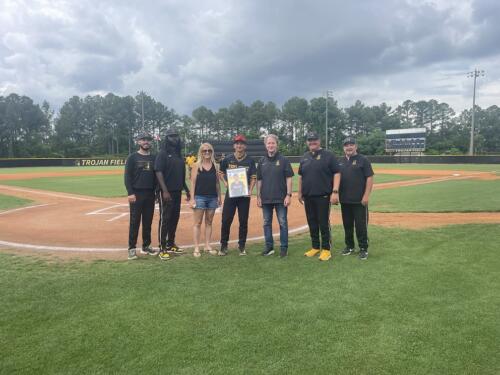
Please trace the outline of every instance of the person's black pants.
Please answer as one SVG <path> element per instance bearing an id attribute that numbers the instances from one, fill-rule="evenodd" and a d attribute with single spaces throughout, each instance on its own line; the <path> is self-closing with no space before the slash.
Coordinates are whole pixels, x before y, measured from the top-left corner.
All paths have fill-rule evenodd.
<path id="1" fill-rule="evenodd" d="M 246 243 L 248 228 L 248 222 L 250 202 L 250 197 L 242 197 L 230 198 L 227 193 L 225 196 L 222 213 L 221 236 L 221 246 L 227 246 L 230 233 L 230 228 L 234 218 L 236 210 L 238 210 L 239 228 L 239 239 L 238 243 L 240 248 L 244 248 Z"/>
<path id="2" fill-rule="evenodd" d="M 347 247 L 354 249 L 355 245 L 354 240 L 354 227 L 356 232 L 359 248 L 367 250 L 368 248 L 368 235 L 367 231 L 368 219 L 368 206 L 364 206 L 360 203 L 355 204 L 341 204 L 342 217 L 345 234 L 345 243 Z"/>
<path id="3" fill-rule="evenodd" d="M 329 194 L 324 196 L 304 196 L 304 205 L 312 243 L 312 248 L 319 249 L 331 250 L 330 215 L 330 198 Z M 320 239 L 320 232 L 321 234 L 321 242 Z"/>
<path id="4" fill-rule="evenodd" d="M 129 241 L 129 248 L 135 248 L 137 243 L 139 228 L 142 219 L 142 246 L 146 247 L 151 245 L 151 229 L 154 212 L 155 202 L 155 197 L 154 190 L 140 190 L 142 191 L 135 191 L 136 201 L 132 203 L 129 203 L 130 209 Z"/>
<path id="5" fill-rule="evenodd" d="M 175 244 L 175 236 L 178 223 L 180 216 L 182 193 L 181 191 L 170 191 L 171 199 L 172 200 L 166 201 L 162 199 L 161 190 L 160 193 L 160 217 L 158 234 L 160 246 L 163 249 Z"/>

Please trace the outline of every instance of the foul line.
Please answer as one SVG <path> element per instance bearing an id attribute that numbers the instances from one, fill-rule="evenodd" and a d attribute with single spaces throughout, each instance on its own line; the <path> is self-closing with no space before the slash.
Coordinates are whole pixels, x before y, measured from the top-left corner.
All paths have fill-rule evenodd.
<path id="1" fill-rule="evenodd" d="M 27 244 L 4 241 L 0 241 L 0 247 L 7 247 L 17 249 L 21 248 L 25 249 L 43 251 L 56 251 L 79 252 L 121 252 L 127 250 L 127 248 L 95 248 L 73 247 L 67 247 L 44 245 L 39 245 Z M 289 234 L 299 233 L 305 231 L 309 227 L 306 225 L 299 227 L 289 230 Z M 247 238 L 247 241 L 256 241 L 264 239 L 264 236 L 258 236 L 254 237 Z M 194 244 L 190 244 L 186 245 L 181 245 L 180 248 L 190 248 L 194 247 Z M 230 244 L 239 242 L 237 240 L 228 241 Z M 215 245 L 219 244 L 219 242 L 211 242 L 210 245 Z M 273 233 L 273 236 L 279 236 L 279 232 L 277 233 Z"/>
<path id="2" fill-rule="evenodd" d="M 110 201 L 101 200 L 97 199 L 81 197 L 76 196 L 68 194 L 58 194 L 39 190 L 31 189 L 15 188 L 10 186 L 4 185 L 0 185 L 1 190 L 2 189 L 21 192 L 43 195 L 59 198 L 71 199 L 76 200 L 86 201 L 100 203 L 105 203 L 109 205 Z"/>
<path id="3" fill-rule="evenodd" d="M 6 211 L 0 212 L 0 215 L 3 215 L 11 213 L 28 209 L 36 208 L 41 207 L 47 206 L 50 204 L 41 204 L 37 205 L 29 206 L 13 209 Z"/>

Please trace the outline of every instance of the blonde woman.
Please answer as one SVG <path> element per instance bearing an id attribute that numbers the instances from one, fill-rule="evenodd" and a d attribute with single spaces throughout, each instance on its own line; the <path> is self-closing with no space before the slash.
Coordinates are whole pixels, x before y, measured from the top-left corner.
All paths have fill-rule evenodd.
<path id="1" fill-rule="evenodd" d="M 203 221 L 203 217 L 205 217 L 205 251 L 213 255 L 218 253 L 211 248 L 210 242 L 212 233 L 212 222 L 216 209 L 221 206 L 221 194 L 218 176 L 218 169 L 214 157 L 214 150 L 211 144 L 207 143 L 203 143 L 199 148 L 197 162 L 193 165 L 191 173 L 191 186 L 194 193 L 194 199 L 192 203 L 194 222 L 193 230 L 195 247 L 193 254 L 196 258 L 201 256 L 199 247 L 201 232 L 201 225 Z"/>

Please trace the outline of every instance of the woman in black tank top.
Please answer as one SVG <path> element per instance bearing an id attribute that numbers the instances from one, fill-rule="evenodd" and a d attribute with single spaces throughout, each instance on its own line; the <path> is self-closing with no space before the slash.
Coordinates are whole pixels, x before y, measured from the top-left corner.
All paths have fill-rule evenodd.
<path id="1" fill-rule="evenodd" d="M 194 250 L 193 254 L 196 258 L 201 256 L 199 246 L 201 234 L 201 225 L 203 221 L 203 217 L 205 217 L 205 246 L 204 250 L 212 255 L 216 255 L 218 252 L 211 248 L 210 242 L 212 233 L 212 223 L 216 208 L 221 207 L 221 195 L 218 174 L 218 169 L 214 159 L 214 151 L 212 145 L 208 143 L 203 143 L 200 147 L 198 153 L 198 161 L 193 165 L 191 173 L 191 188 L 194 193 L 194 197 L 192 205 L 194 221 L 193 233 L 194 237 Z"/>

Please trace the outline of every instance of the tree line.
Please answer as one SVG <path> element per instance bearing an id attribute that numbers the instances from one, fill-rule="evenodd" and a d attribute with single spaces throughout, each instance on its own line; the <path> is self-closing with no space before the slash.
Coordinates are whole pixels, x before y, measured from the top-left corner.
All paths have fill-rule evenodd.
<path id="1" fill-rule="evenodd" d="M 239 99 L 230 105 L 215 111 L 204 106 L 194 109 L 191 116 L 182 115 L 142 91 L 135 96 L 119 96 L 112 94 L 81 97 L 74 96 L 65 102 L 57 113 L 44 101 L 41 105 L 34 103 L 30 97 L 14 94 L 0 97 L 0 157 L 82 157 L 112 155 L 125 155 L 134 150 L 134 136 L 144 129 L 159 137 L 170 127 L 176 127 L 184 140 L 186 153 L 195 151 L 201 142 L 207 140 L 228 140 L 236 134 L 243 133 L 249 138 L 258 138 L 271 132 L 279 136 L 281 151 L 289 155 L 299 155 L 305 151 L 304 139 L 308 131 L 317 131 L 324 140 L 328 116 L 328 148 L 340 153 L 343 139 L 348 135 L 355 136 L 363 153 L 369 155 L 383 155 L 385 150 L 385 131 L 389 129 L 424 127 L 427 131 L 427 154 L 463 154 L 468 152 L 472 110 L 465 110 L 458 114 L 446 103 L 435 100 L 417 101 L 406 100 L 393 109 L 385 103 L 373 106 L 366 105 L 359 100 L 349 107 L 341 108 L 333 98 L 318 97 L 308 100 L 298 97 L 289 98 L 280 108 L 275 103 L 256 100 L 248 106 Z M 476 105 L 475 152 L 481 154 L 500 153 L 500 108 L 494 105 L 484 109 Z"/>

